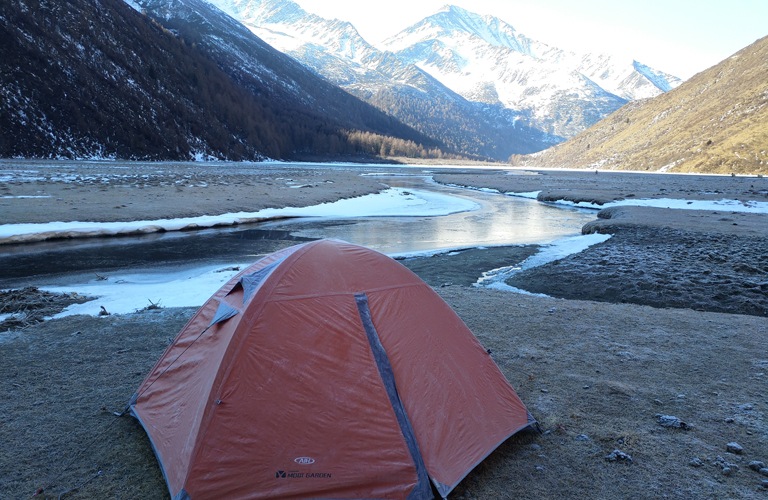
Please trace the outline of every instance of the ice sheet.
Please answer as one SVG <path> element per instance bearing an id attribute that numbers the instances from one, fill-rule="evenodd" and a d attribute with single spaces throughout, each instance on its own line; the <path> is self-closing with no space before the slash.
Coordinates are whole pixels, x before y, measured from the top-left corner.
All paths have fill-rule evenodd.
<path id="1" fill-rule="evenodd" d="M 77 293 L 84 296 L 97 297 L 97 299 L 83 304 L 74 304 L 53 317 L 56 318 L 79 314 L 98 316 L 102 306 L 111 314 L 122 314 L 131 313 L 157 302 L 162 307 L 199 307 L 231 278 L 240 271 L 232 268 L 243 269 L 247 264 L 240 265 L 209 266 L 171 273 L 144 273 L 110 276 L 108 280 L 94 280 L 87 283 L 53 287 L 39 287 L 44 290 L 56 293 Z"/>
<path id="2" fill-rule="evenodd" d="M 235 264 L 219 266 L 209 266 L 170 273 L 141 273 L 111 276 L 105 281 L 93 280 L 86 283 L 52 287 L 39 287 L 44 290 L 59 293 L 73 293 L 98 298 L 84 304 L 73 305 L 53 317 L 57 318 L 78 314 L 98 316 L 102 306 L 111 314 L 122 314 L 131 313 L 148 306 L 152 303 L 158 303 L 162 307 L 199 307 L 233 276 L 239 271 L 232 268 L 242 269 L 249 264 Z M 562 239 L 543 246 L 540 252 L 524 261 L 521 265 L 489 271 L 480 281 L 480 285 L 511 291 L 521 292 L 503 283 L 504 279 L 515 272 L 537 266 L 581 251 L 593 245 L 609 239 L 609 235 L 593 234 Z"/>
<path id="3" fill-rule="evenodd" d="M 601 205 L 589 202 L 580 202 L 576 203 L 564 200 L 559 200 L 551 203 L 575 207 L 599 210 L 615 206 L 640 206 L 662 208 L 715 211 L 721 211 L 755 213 L 768 213 L 768 202 L 748 201 L 743 202 L 738 200 L 729 199 L 713 200 L 696 200 L 660 198 L 656 199 L 627 199 L 606 203 Z M 507 192 L 506 195 L 519 197 L 536 199 L 540 191 L 532 192 Z"/>

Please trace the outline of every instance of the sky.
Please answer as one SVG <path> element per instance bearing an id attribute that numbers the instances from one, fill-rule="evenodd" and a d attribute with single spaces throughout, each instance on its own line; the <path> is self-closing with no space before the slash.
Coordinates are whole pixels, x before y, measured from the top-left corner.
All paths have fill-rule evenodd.
<path id="1" fill-rule="evenodd" d="M 472 12 L 493 15 L 505 21 L 526 36 L 563 49 L 581 52 L 609 53 L 632 58 L 655 69 L 686 79 L 714 65 L 762 37 L 768 36 L 768 0 L 503 0 L 386 0 L 384 12 L 377 7 L 383 3 L 354 0 L 294 0 L 307 11 L 328 18 L 335 18 L 352 23 L 366 40 L 374 45 L 435 12 L 446 4 L 456 5 Z"/>

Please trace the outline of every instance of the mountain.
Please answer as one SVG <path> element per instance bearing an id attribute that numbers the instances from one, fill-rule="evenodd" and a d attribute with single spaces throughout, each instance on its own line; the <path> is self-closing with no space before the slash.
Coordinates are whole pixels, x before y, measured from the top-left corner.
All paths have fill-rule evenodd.
<path id="1" fill-rule="evenodd" d="M 768 37 L 764 37 L 711 68 L 696 75 L 678 87 L 656 97 L 632 102 L 577 136 L 549 150 L 524 158 L 525 164 L 531 166 L 706 173 L 751 173 L 768 174 L 768 88 L 766 81 L 768 70 Z"/>
<path id="2" fill-rule="evenodd" d="M 215 5 L 242 23 L 267 43 L 293 57 L 318 74 L 416 129 L 458 151 L 506 160 L 511 154 L 539 151 L 564 139 L 528 126 L 522 114 L 498 105 L 471 101 L 451 90 L 442 83 L 414 65 L 406 63 L 390 52 L 380 50 L 366 42 L 350 23 L 326 19 L 306 12 L 297 4 L 289 0 L 209 0 Z"/>
<path id="3" fill-rule="evenodd" d="M 381 145 L 420 154 L 442 146 L 322 79 L 292 59 L 268 46 L 237 22 L 202 2 L 180 0 L 166 5 L 186 19 L 144 15 L 121 0 L 37 0 L 32 3 L 17 0 L 0 3 L 0 149 L 1 157 L 91 158 L 98 157 L 180 160 L 212 158 L 233 160 L 294 157 L 308 153 L 334 154 L 379 153 Z"/>
<path id="4" fill-rule="evenodd" d="M 658 95 L 678 85 L 681 80 L 631 60 L 625 61 L 610 55 L 580 55 L 562 50 L 532 39 L 516 31 L 512 26 L 493 16 L 481 16 L 455 6 L 445 6 L 437 12 L 383 42 L 384 48 L 393 52 L 404 62 L 418 66 L 451 89 L 469 100 L 502 106 L 521 113 L 529 124 L 548 133 L 565 137 L 571 137 L 619 108 L 631 100 Z"/>

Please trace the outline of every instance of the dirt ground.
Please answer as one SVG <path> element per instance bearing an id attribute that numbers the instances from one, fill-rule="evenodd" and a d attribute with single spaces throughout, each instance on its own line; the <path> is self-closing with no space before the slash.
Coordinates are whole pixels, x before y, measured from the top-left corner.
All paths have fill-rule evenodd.
<path id="1" fill-rule="evenodd" d="M 755 176 L 699 176 L 679 174 L 647 174 L 627 172 L 601 172 L 597 174 L 591 171 L 539 170 L 514 169 L 508 172 L 480 171 L 440 172 L 433 177 L 439 183 L 495 189 L 500 191 L 521 193 L 539 191 L 538 200 L 543 201 L 553 201 L 592 202 L 598 205 L 612 201 L 633 198 L 662 198 L 708 200 L 733 199 L 744 201 L 751 200 L 768 202 L 768 177 L 759 178 Z"/>
<path id="2" fill-rule="evenodd" d="M 110 163 L 22 161 L 4 160 L 0 163 L 0 224 L 87 221 L 103 222 L 164 219 L 256 211 L 266 208 L 302 207 L 378 192 L 384 187 L 373 178 L 358 175 L 363 167 L 337 168 L 287 168 L 278 164 L 273 165 L 229 163 L 217 164 L 173 163 Z"/>
<path id="3" fill-rule="evenodd" d="M 752 460 L 768 462 L 768 323 L 759 317 L 528 296 L 453 284 L 436 289 L 478 336 L 545 431 L 544 435 L 523 432 L 509 440 L 481 464 L 459 485 L 450 498 L 600 499 L 663 498 L 707 499 L 738 498 L 766 499 L 768 492 L 760 487 L 763 476 L 747 467 Z M 34 325 L 20 332 L 1 335 L 0 439 L 5 444 L 0 459 L 0 498 L 26 498 L 67 468 L 47 491 L 47 499 L 97 477 L 65 498 L 168 498 L 167 489 L 144 431 L 132 417 L 115 417 L 111 412 L 120 412 L 170 340 L 195 310 L 188 308 L 151 310 L 123 316 L 65 318 Z M 655 414 L 672 415 L 693 426 L 690 430 L 664 428 L 656 422 Z M 633 462 L 605 460 L 615 448 L 631 456 Z M 743 447 L 743 454 L 727 453 L 725 444 L 736 441 Z M 738 465 L 728 477 L 721 472 L 727 463 Z M 698 468 L 688 464 L 696 457 L 704 464 Z"/>
<path id="4" fill-rule="evenodd" d="M 614 207 L 600 212 L 601 219 L 585 225 L 583 233 L 596 232 L 613 235 L 610 239 L 583 252 L 514 275 L 506 284 L 532 292 L 563 298 L 642 304 L 661 308 L 670 307 L 768 317 L 768 215 L 661 209 L 644 207 Z"/>
<path id="5" fill-rule="evenodd" d="M 613 238 L 584 252 L 514 276 L 509 284 L 560 298 L 516 294 L 471 286 L 483 271 L 523 260 L 536 250 L 531 247 L 475 249 L 402 262 L 428 282 L 449 303 L 483 343 L 546 433 L 521 433 L 508 440 L 469 474 L 449 497 L 456 499 L 663 499 L 768 499 L 767 477 L 747 466 L 752 461 L 768 461 L 768 324 L 765 317 L 768 264 L 765 216 L 693 213 L 654 209 L 608 209 L 584 230 L 614 234 Z M 195 311 L 188 309 L 151 309 L 132 314 L 97 318 L 76 316 L 13 328 L 0 334 L 0 493 L 2 499 L 28 498 L 39 488 L 53 481 L 44 496 L 49 499 L 80 485 L 62 498 L 168 498 L 167 489 L 145 433 L 132 417 L 115 417 L 112 412 L 120 412 L 168 343 Z M 511 191 L 566 191 L 574 199 L 614 199 L 618 196 L 653 196 L 703 198 L 709 196 L 761 200 L 764 179 L 623 174 L 466 172 L 437 174 L 438 181 Z M 372 180 L 330 170 L 315 176 L 335 183 L 305 190 L 320 198 L 379 189 Z M 229 204 L 229 188 L 223 183 L 216 188 L 184 187 L 191 197 L 168 202 L 168 210 L 189 213 L 177 203 L 196 203 L 207 192 L 215 213 L 245 209 Z M 143 199 L 148 214 L 162 193 L 172 188 L 159 185 L 125 189 Z M 107 205 L 103 195 L 120 192 L 116 186 L 102 191 L 86 183 L 61 191 L 95 192 L 93 214 Z M 285 203 L 299 202 L 301 189 L 273 183 L 283 174 L 271 173 L 269 193 L 285 192 Z M 692 426 L 689 430 L 660 426 L 656 414 L 673 416 Z M 30 221 L 45 221 L 50 205 L 28 203 Z M 37 182 L 4 183 L 12 195 L 22 195 Z M 3 206 L 1 223 L 18 222 L 23 210 L 9 215 Z M 347 182 L 330 175 L 350 175 L 349 191 L 327 192 Z M 248 207 L 265 206 L 269 201 L 255 194 Z M 726 445 L 736 441 L 744 450 L 739 454 L 727 452 Z M 606 460 L 615 449 L 632 459 Z M 36 199 L 2 198 L 2 203 Z"/>

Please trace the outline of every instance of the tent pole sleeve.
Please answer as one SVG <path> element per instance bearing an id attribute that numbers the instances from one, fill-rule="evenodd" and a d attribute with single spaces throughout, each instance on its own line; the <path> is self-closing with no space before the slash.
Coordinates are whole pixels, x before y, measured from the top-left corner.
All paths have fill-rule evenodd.
<path id="1" fill-rule="evenodd" d="M 377 332 L 373 324 L 366 294 L 355 294 L 358 311 L 377 365 L 402 433 L 413 459 L 418 479 L 417 483 L 406 500 L 428 500 L 433 498 L 429 479 L 424 462 L 420 453 L 413 429 L 397 390 L 393 371 L 387 354 L 380 340 Z"/>

